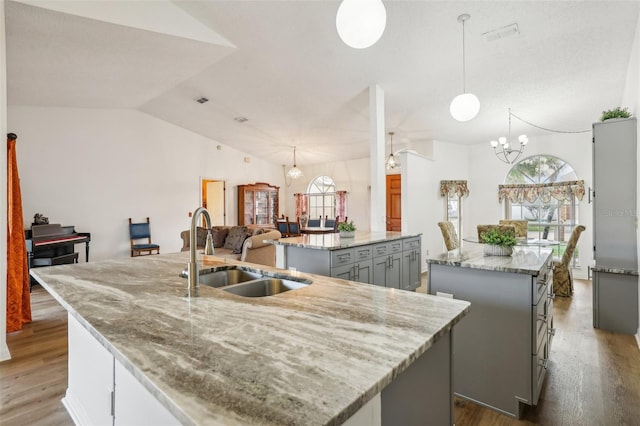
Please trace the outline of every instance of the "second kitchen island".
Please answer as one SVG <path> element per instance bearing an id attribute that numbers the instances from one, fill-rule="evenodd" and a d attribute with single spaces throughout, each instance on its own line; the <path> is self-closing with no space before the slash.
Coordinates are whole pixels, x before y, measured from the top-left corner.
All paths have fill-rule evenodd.
<path id="1" fill-rule="evenodd" d="M 354 238 L 341 238 L 338 233 L 315 235 L 305 235 L 271 241 L 276 247 L 277 266 L 281 268 L 294 268 L 299 271 L 377 285 L 384 287 L 408 290 L 414 290 L 421 285 L 421 234 L 405 234 L 397 232 L 380 232 L 374 233 L 357 231 Z"/>

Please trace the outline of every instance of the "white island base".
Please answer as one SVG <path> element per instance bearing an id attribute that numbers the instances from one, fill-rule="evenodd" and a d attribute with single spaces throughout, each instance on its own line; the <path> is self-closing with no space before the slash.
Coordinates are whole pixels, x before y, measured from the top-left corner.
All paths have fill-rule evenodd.
<path id="1" fill-rule="evenodd" d="M 76 425 L 178 425 L 195 423 L 186 417 L 178 405 L 171 401 L 157 389 L 149 390 L 120 362 L 77 320 L 69 313 L 68 320 L 69 367 L 67 392 L 62 402 Z M 366 403 L 352 416 L 344 422 L 345 426 L 416 425 L 431 424 L 453 425 L 451 335 L 447 332 L 425 353 L 385 388 Z"/>

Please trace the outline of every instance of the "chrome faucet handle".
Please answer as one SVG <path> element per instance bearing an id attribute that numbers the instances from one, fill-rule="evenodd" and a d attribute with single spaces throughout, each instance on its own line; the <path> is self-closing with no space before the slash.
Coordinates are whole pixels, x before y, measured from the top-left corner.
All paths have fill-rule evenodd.
<path id="1" fill-rule="evenodd" d="M 213 255 L 214 253 L 214 248 L 212 236 L 210 230 L 208 230 L 206 238 L 205 246 L 203 254 L 206 255 Z"/>

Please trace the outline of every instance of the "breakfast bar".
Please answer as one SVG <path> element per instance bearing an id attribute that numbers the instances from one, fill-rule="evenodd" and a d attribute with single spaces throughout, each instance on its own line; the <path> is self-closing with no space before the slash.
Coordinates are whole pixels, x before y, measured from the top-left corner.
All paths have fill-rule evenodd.
<path id="1" fill-rule="evenodd" d="M 451 343 L 454 326 L 469 312 L 469 303 L 321 276 L 203 255 L 201 274 L 241 269 L 244 273 L 299 282 L 302 287 L 267 297 L 246 297 L 206 285 L 200 285 L 200 297 L 185 298 L 186 279 L 179 276 L 188 262 L 187 252 L 40 268 L 30 273 L 69 313 L 69 381 L 64 403 L 76 423 L 83 424 L 334 425 L 453 424 Z"/>

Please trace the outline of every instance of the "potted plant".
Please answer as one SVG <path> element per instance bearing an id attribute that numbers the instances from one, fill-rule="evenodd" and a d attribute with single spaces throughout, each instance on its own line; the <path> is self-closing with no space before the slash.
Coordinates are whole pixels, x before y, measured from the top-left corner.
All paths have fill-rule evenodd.
<path id="1" fill-rule="evenodd" d="M 494 255 L 507 256 L 511 255 L 513 251 L 513 247 L 516 243 L 515 231 L 511 229 L 506 230 L 496 227 L 488 230 L 481 234 L 481 239 L 484 244 L 485 242 L 484 251 L 485 255 Z"/>
<path id="2" fill-rule="evenodd" d="M 349 221 L 351 222 L 342 222 L 338 224 L 337 228 L 339 232 L 340 237 L 347 238 L 354 237 L 355 235 L 356 226 L 354 225 L 353 221 Z"/>
<path id="3" fill-rule="evenodd" d="M 628 108 L 624 108 L 616 107 L 616 108 L 605 111 L 603 111 L 601 116 L 600 121 L 603 121 L 616 118 L 630 118 L 632 114 L 628 112 Z"/>

